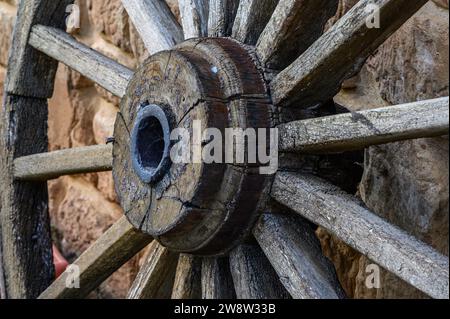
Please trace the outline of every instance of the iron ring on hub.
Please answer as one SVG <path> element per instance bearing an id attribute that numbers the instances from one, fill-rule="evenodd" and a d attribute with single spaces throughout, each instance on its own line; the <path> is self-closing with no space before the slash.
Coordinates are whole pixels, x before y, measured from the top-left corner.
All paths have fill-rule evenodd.
<path id="1" fill-rule="evenodd" d="M 153 184 L 161 180 L 166 173 L 171 164 L 170 157 L 170 133 L 171 129 L 167 117 L 162 108 L 157 105 L 152 104 L 150 105 L 144 105 L 138 113 L 131 135 L 131 156 L 134 169 L 136 173 L 141 179 L 145 183 Z"/>

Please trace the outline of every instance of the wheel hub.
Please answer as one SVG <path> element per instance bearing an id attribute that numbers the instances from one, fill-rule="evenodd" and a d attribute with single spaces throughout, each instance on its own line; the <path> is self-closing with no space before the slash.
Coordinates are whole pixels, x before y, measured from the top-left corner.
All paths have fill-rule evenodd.
<path id="1" fill-rule="evenodd" d="M 231 39 L 216 38 L 188 40 L 173 50 L 158 53 L 143 63 L 128 86 L 127 93 L 121 102 L 121 111 L 115 126 L 115 139 L 113 173 L 117 192 L 126 216 L 135 227 L 153 236 L 163 245 L 175 251 L 204 255 L 216 255 L 224 253 L 246 238 L 249 230 L 258 216 L 258 212 L 266 190 L 271 181 L 271 177 L 260 173 L 259 164 L 214 162 L 210 164 L 204 162 L 191 151 L 189 161 L 173 162 L 173 148 L 175 144 L 186 145 L 170 138 L 175 129 L 190 133 L 187 144 L 193 149 L 206 146 L 208 137 L 198 135 L 195 128 L 201 128 L 201 132 L 211 127 L 224 136 L 227 128 L 272 128 L 272 108 L 266 85 L 255 58 L 246 47 Z"/>

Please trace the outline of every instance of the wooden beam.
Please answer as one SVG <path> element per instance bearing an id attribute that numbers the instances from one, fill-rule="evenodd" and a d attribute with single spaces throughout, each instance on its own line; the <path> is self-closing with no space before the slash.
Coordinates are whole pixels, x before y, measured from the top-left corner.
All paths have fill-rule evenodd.
<path id="1" fill-rule="evenodd" d="M 202 259 L 191 255 L 182 254 L 179 258 L 172 295 L 172 299 L 178 299 L 182 300 L 191 299 L 201 299 L 201 277 Z"/>
<path id="2" fill-rule="evenodd" d="M 243 244 L 233 250 L 230 254 L 230 267 L 236 293 L 237 299 L 254 299 L 258 300 L 265 299 L 288 299 L 290 296 L 281 283 L 276 273 L 262 251 L 257 245 Z"/>
<path id="3" fill-rule="evenodd" d="M 208 33 L 209 37 L 225 37 L 231 35 L 234 21 L 239 4 L 239 0 L 209 0 L 209 8 L 208 29 Z"/>
<path id="4" fill-rule="evenodd" d="M 209 5 L 208 0 L 178 0 L 182 24 L 185 39 L 195 38 L 200 37 L 206 37 L 208 33 L 208 23 Z"/>
<path id="5" fill-rule="evenodd" d="M 345 295 L 338 281 L 334 267 L 331 263 L 322 253 L 320 243 L 316 236 L 312 227 L 303 220 L 294 216 L 289 216 L 265 214 L 260 219 L 253 232 L 256 239 L 277 273 L 281 282 L 294 299 L 335 299 L 344 298 Z"/>
<path id="6" fill-rule="evenodd" d="M 358 72 L 370 54 L 376 50 L 382 43 L 427 2 L 427 0 L 361 0 L 325 34 L 305 51 L 302 55 L 276 77 L 271 84 L 272 96 L 274 103 L 279 106 L 288 107 L 298 107 L 307 108 L 328 101 L 340 90 L 340 86 L 343 81 Z M 368 10 L 374 6 L 379 8 L 380 27 L 374 27 L 366 22 L 373 16 L 373 12 Z"/>
<path id="7" fill-rule="evenodd" d="M 52 96 L 57 63 L 27 45 L 29 32 L 35 24 L 42 23 L 56 27 L 64 27 L 65 7 L 73 2 L 69 0 L 56 1 L 50 0 L 23 0 L 19 4 L 18 11 L 8 63 L 8 67 L 0 119 L 0 231 L 2 266 L 1 286 L 6 298 L 17 299 L 34 299 L 52 282 L 54 275 L 50 222 L 48 214 L 48 194 L 46 182 L 33 183 L 15 181 L 13 171 L 13 162 L 15 158 L 44 152 L 48 149 L 47 129 L 48 111 L 47 98 Z"/>
<path id="8" fill-rule="evenodd" d="M 170 251 L 155 241 L 151 245 L 147 259 L 141 268 L 128 294 L 128 299 L 167 299 L 171 297 L 176 271 L 178 258 L 178 254 Z"/>
<path id="9" fill-rule="evenodd" d="M 410 139 L 439 136 L 449 134 L 449 97 L 436 99 L 364 111 L 317 118 L 293 122 L 279 126 L 280 144 L 280 151 L 289 152 L 300 152 L 323 153 L 341 152 L 365 148 L 372 145 L 390 143 Z"/>
<path id="10" fill-rule="evenodd" d="M 122 0 L 122 3 L 129 15 L 131 20 L 141 37 L 148 51 L 152 54 L 165 50 L 171 49 L 175 45 L 183 41 L 184 38 L 182 29 L 165 1 L 159 0 Z"/>
<path id="11" fill-rule="evenodd" d="M 232 277 L 230 271 L 229 262 L 228 258 L 216 258 L 213 257 L 209 258 L 204 258 L 203 261 L 201 275 L 202 295 L 202 299 L 235 299 L 236 295 L 234 290 Z"/>
<path id="12" fill-rule="evenodd" d="M 282 70 L 292 62 L 310 46 L 322 35 L 324 27 L 327 22 L 336 12 L 339 0 L 280 0 L 273 14 L 261 34 L 256 46 L 258 55 L 263 64 L 268 68 L 278 70 Z M 258 6 L 260 1 L 256 1 Z"/>
<path id="13" fill-rule="evenodd" d="M 272 197 L 311 221 L 323 227 L 355 249 L 359 251 L 375 262 L 433 298 L 449 298 L 449 264 L 448 257 L 442 255 L 432 248 L 407 233 L 364 208 L 361 203 L 351 196 L 332 185 L 316 177 L 284 172 L 279 172 L 276 177 L 272 191 Z"/>
<path id="14" fill-rule="evenodd" d="M 151 237 L 142 233 L 136 229 L 127 221 L 126 217 L 122 217 L 74 262 L 71 267 L 56 280 L 39 298 L 42 299 L 66 299 L 83 298 L 87 296 L 91 291 L 95 289 L 117 270 L 152 241 Z M 79 275 L 75 280 L 79 279 L 79 288 L 72 288 L 66 283 L 70 283 L 73 275 L 74 266 L 78 267 Z"/>
<path id="15" fill-rule="evenodd" d="M 237 12 L 233 27 L 232 37 L 241 42 L 251 45 L 255 45 L 261 33 L 264 29 L 278 3 L 279 0 L 241 0 Z"/>
<path id="16" fill-rule="evenodd" d="M 54 179 L 64 175 L 80 174 L 93 172 L 108 171 L 112 169 L 112 145 L 100 145 L 94 146 L 76 148 L 32 155 L 18 158 L 14 160 L 14 176 L 16 180 L 39 181 L 44 181 Z"/>
<path id="17" fill-rule="evenodd" d="M 32 28 L 29 40 L 29 44 L 35 48 L 58 61 L 63 63 L 90 79 L 117 96 L 123 97 L 129 82 L 133 76 L 133 72 L 129 69 L 109 58 L 77 41 L 71 36 L 62 30 L 41 25 L 37 25 Z"/>

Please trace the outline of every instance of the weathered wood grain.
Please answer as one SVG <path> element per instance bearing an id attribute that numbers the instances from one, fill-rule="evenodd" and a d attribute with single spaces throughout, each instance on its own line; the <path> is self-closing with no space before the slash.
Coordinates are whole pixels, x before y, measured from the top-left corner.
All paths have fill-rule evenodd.
<path id="1" fill-rule="evenodd" d="M 77 41 L 71 36 L 62 30 L 41 25 L 37 25 L 32 28 L 29 40 L 29 44 L 38 50 L 59 61 L 67 65 L 98 84 L 115 95 L 121 97 L 125 94 L 126 88 L 133 74 L 131 70 L 98 52 Z"/>
<path id="2" fill-rule="evenodd" d="M 29 46 L 28 41 L 29 35 L 34 25 L 41 24 L 62 29 L 65 29 L 65 15 L 66 7 L 74 2 L 71 0 L 63 0 L 59 1 L 45 0 L 25 0 L 19 2 L 18 15 L 15 26 L 11 48 L 8 63 L 8 67 L 5 85 L 5 90 L 7 93 L 29 97 L 44 98 L 50 98 L 53 94 L 53 85 L 57 66 L 57 62 Z"/>
<path id="3" fill-rule="evenodd" d="M 303 220 L 292 216 L 265 214 L 261 218 L 254 230 L 254 234 L 257 241 L 278 274 L 281 282 L 294 299 L 331 299 L 344 298 L 345 295 L 337 279 L 336 273 L 333 265 L 322 253 L 321 246 L 311 226 Z"/>
<path id="4" fill-rule="evenodd" d="M 183 31 L 172 13 L 166 2 L 161 0 L 122 0 L 122 3 L 129 15 L 133 23 L 150 54 L 154 54 L 160 51 L 171 49 L 175 45 L 184 40 Z"/>
<path id="5" fill-rule="evenodd" d="M 208 34 L 208 23 L 209 5 L 208 0 L 178 0 L 180 13 L 182 24 L 184 36 L 185 40 L 186 39 L 201 37 L 206 37 Z"/>
<path id="6" fill-rule="evenodd" d="M 208 33 L 209 37 L 224 37 L 232 35 L 232 30 L 235 17 L 239 4 L 239 0 L 209 0 L 209 8 L 208 29 Z"/>
<path id="7" fill-rule="evenodd" d="M 203 258 L 201 274 L 202 295 L 202 299 L 235 299 L 236 295 L 234 290 L 232 277 L 230 271 L 229 262 L 228 258 L 225 257 L 221 258 Z"/>
<path id="8" fill-rule="evenodd" d="M 79 270 L 79 288 L 68 288 L 70 282 L 74 275 L 70 268 L 59 277 L 39 298 L 42 299 L 65 299 L 84 298 L 124 264 L 153 240 L 151 237 L 140 232 L 136 229 L 127 221 L 126 217 L 122 217 L 74 262 L 72 266 L 77 266 Z"/>
<path id="9" fill-rule="evenodd" d="M 57 63 L 27 45 L 30 30 L 37 22 L 56 27 L 64 27 L 65 6 L 73 2 L 66 0 L 61 1 L 41 0 L 21 0 L 19 5 L 12 45 L 10 52 L 0 122 L 0 214 L 2 269 L 3 275 L 0 279 L 6 298 L 35 298 L 50 284 L 54 277 L 54 271 L 48 211 L 48 199 L 47 186 L 45 182 L 32 183 L 15 181 L 13 174 L 13 162 L 15 158 L 47 151 L 47 98 L 52 95 Z"/>
<path id="10" fill-rule="evenodd" d="M 128 87 L 126 96 L 121 101 L 121 115 L 116 122 L 114 135 L 115 139 L 114 148 L 113 174 L 120 203 L 130 221 L 139 229 L 157 237 L 159 242 L 172 250 L 205 256 L 223 254 L 238 244 L 241 238 L 246 237 L 258 214 L 258 204 L 266 195 L 265 191 L 271 183 L 273 176 L 261 175 L 255 164 L 238 163 L 231 165 L 224 163 L 208 164 L 201 160 L 196 164 L 190 160 L 185 163 L 172 163 L 163 174 L 162 178 L 151 185 L 145 182 L 137 175 L 132 162 L 132 143 L 129 133 L 139 127 L 136 120 L 140 105 L 153 104 L 161 106 L 169 117 L 171 128 L 179 127 L 191 130 L 196 124 L 193 120 L 201 120 L 202 129 L 212 126 L 224 133 L 227 127 L 271 127 L 271 106 L 263 77 L 256 67 L 248 51 L 236 41 L 226 38 L 190 39 L 179 45 L 175 51 L 162 52 L 149 58 L 139 69 Z"/>
<path id="11" fill-rule="evenodd" d="M 174 285 L 172 293 L 172 299 L 180 299 L 184 300 L 189 299 L 201 299 L 201 276 L 202 260 L 201 258 L 190 255 L 181 254 L 179 258 Z"/>
<path id="12" fill-rule="evenodd" d="M 47 99 L 39 99 L 10 95 L 6 95 L 1 118 L 0 133 L 0 200 L 0 208 L 3 267 L 7 297 L 12 299 L 21 298 L 36 298 L 52 281 L 54 277 L 54 270 L 52 262 L 52 254 L 47 199 L 48 201 L 47 182 L 20 182 L 15 180 L 13 174 L 13 162 L 14 158 L 31 154 L 45 152 L 48 146 L 47 133 Z"/>
<path id="13" fill-rule="evenodd" d="M 361 0 L 325 34 L 305 51 L 302 55 L 276 77 L 271 84 L 273 101 L 276 105 L 305 108 L 328 101 L 340 90 L 340 86 L 343 81 L 358 72 L 369 55 L 377 48 L 410 17 L 428 1 L 425 0 Z M 372 4 L 379 7 L 380 28 L 369 28 L 366 22 L 373 14 L 368 10 Z"/>
<path id="14" fill-rule="evenodd" d="M 0 243 L 0 300 L 8 299 L 7 298 L 7 294 L 5 284 L 5 278 L 3 268 L 3 264 L 2 266 L 1 262 L 3 259 L 2 253 L 2 249 L 1 242 Z M 1 229 L 0 227 L 0 231 L 1 233 Z"/>
<path id="15" fill-rule="evenodd" d="M 276 272 L 275 272 L 270 263 L 262 251 L 257 245 L 247 244 L 243 244 L 232 251 L 229 258 L 230 262 L 230 267 L 236 293 L 237 299 L 288 299 L 290 296 L 281 283 Z"/>
<path id="16" fill-rule="evenodd" d="M 432 248 L 366 209 L 354 197 L 347 194 L 330 184 L 312 176 L 281 172 L 276 177 L 272 191 L 273 198 L 292 209 L 312 222 L 321 226 L 384 268 L 390 271 L 420 290 L 434 298 L 449 298 L 449 266 L 448 257 L 442 255 Z"/>
<path id="17" fill-rule="evenodd" d="M 14 160 L 14 176 L 17 180 L 40 181 L 44 181 L 57 178 L 64 175 L 69 175 L 94 172 L 107 171 L 112 169 L 112 145 L 100 145 L 94 146 L 77 148 L 38 154 L 18 158 Z"/>
<path id="18" fill-rule="evenodd" d="M 272 16 L 257 40 L 257 52 L 263 64 L 268 68 L 278 70 L 282 70 L 300 55 L 322 35 L 324 27 L 327 22 L 336 12 L 339 0 L 280 0 Z M 256 1 L 258 6 L 260 1 Z"/>
<path id="19" fill-rule="evenodd" d="M 128 299 L 167 299 L 171 297 L 176 271 L 178 258 L 178 254 L 170 251 L 155 241 L 151 245 L 149 254 L 145 262 L 142 266 L 128 294 Z"/>
<path id="20" fill-rule="evenodd" d="M 255 45 L 261 33 L 264 29 L 279 1 L 280 0 L 240 0 L 240 1 L 233 27 L 232 37 L 240 42 L 251 45 Z"/>
<path id="21" fill-rule="evenodd" d="M 292 151 L 320 153 L 327 152 L 340 152 L 363 148 L 373 145 L 388 143 L 404 140 L 445 135 L 449 133 L 449 97 L 441 98 L 365 111 L 298 121 L 289 123 L 279 126 L 280 140 L 279 147 L 281 151 L 294 152 Z"/>

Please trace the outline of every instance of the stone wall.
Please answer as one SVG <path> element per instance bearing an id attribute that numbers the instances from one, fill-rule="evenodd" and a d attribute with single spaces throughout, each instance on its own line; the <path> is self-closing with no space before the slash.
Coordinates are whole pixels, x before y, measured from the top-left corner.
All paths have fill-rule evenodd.
<path id="1" fill-rule="evenodd" d="M 360 189 L 360 195 L 369 208 L 432 245 L 448 256 L 448 138 L 438 138 L 392 144 L 369 149 L 366 154 L 365 172 Z M 448 95 L 448 62 L 449 58 L 448 35 L 448 0 L 437 0 L 428 4 L 372 56 L 358 76 L 346 82 L 336 100 L 354 110 L 364 109 Z M 50 182 L 50 210 L 55 241 L 68 260 L 73 260 L 103 233 L 122 213 L 117 203 L 110 172 L 67 177 Z M 58 71 L 54 96 L 50 102 L 49 128 L 50 150 L 104 143 L 107 137 L 111 136 L 115 117 L 118 110 L 118 99 L 85 78 L 61 65 Z M 77 0 L 81 10 L 81 28 L 70 31 L 81 41 L 133 69 L 148 55 L 119 0 Z M 318 230 L 325 252 L 335 263 L 341 281 L 349 296 L 361 298 L 422 297 L 420 293 L 388 273 L 382 272 L 382 289 L 369 290 L 364 286 L 366 265 L 371 262 L 322 230 Z M 3 83 L 10 39 L 18 0 L 0 0 L 0 87 Z M 138 257 L 126 265 L 96 292 L 93 297 L 124 297 L 141 261 Z M 354 4 L 357 0 L 341 0 L 338 14 L 331 24 Z M 177 16 L 176 0 L 169 0 L 170 5 Z"/>

